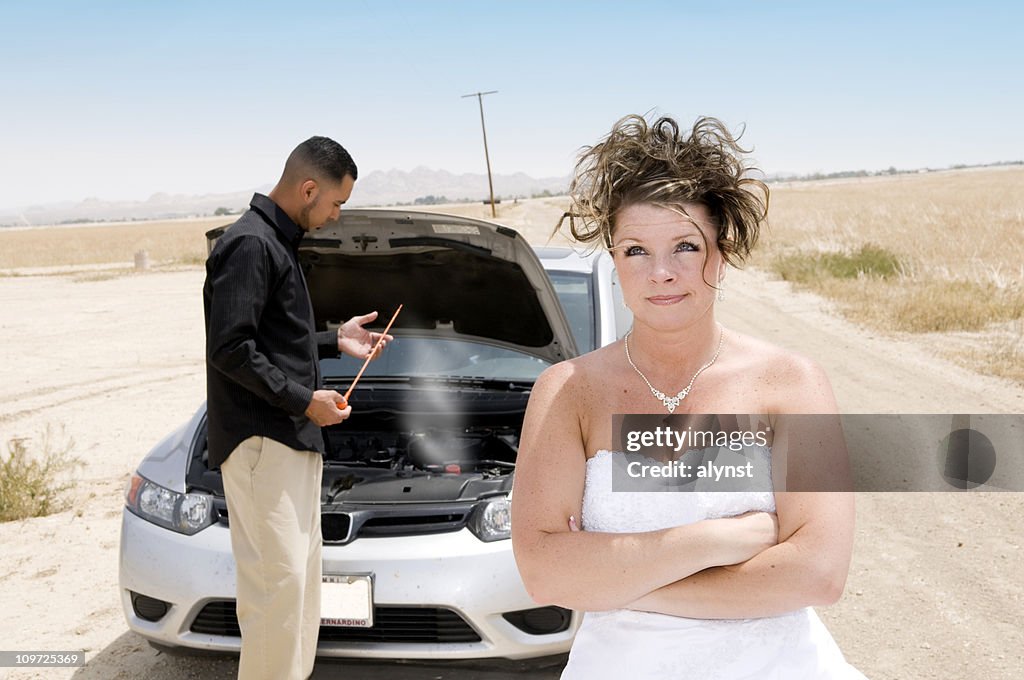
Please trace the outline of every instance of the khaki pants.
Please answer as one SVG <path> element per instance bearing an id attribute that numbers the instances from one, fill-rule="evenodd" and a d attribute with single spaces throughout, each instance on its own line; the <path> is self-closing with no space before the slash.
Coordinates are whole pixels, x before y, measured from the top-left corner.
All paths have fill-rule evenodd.
<path id="1" fill-rule="evenodd" d="M 250 437 L 236 447 L 221 467 L 229 518 L 230 533 L 237 574 L 237 615 L 242 635 L 238 680 L 305 680 L 313 671 L 320 621 L 320 590 L 322 581 L 320 503 L 322 459 L 317 452 L 297 451 L 266 437 Z"/>

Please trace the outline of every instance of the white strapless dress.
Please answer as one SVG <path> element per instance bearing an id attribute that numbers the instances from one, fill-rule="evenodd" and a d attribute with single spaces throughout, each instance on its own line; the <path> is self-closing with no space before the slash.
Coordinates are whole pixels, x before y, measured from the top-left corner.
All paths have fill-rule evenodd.
<path id="1" fill-rule="evenodd" d="M 785 615 L 754 619 L 722 620 L 700 620 L 625 609 L 585 613 L 561 680 L 650 680 L 659 679 L 742 680 L 864 679 L 863 675 L 850 666 L 814 610 L 808 607 Z M 736 515 L 749 511 L 775 511 L 774 495 L 770 492 L 667 492 L 663 493 L 612 491 L 613 452 L 600 451 L 587 462 L 581 522 L 584 530 L 607 532 L 639 532 L 656 530 L 707 519 Z M 770 467 L 770 449 L 762 448 L 752 454 Z"/>

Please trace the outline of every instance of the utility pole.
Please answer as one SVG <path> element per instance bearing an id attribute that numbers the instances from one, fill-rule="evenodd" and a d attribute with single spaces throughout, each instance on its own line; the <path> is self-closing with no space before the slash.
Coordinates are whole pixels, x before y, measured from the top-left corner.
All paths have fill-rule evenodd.
<path id="1" fill-rule="evenodd" d="M 490 94 L 497 93 L 497 91 L 489 91 L 485 92 L 480 92 L 464 95 L 462 98 L 477 96 L 479 104 L 485 154 L 485 158 L 487 166 L 489 188 L 490 192 L 490 201 L 492 214 L 492 218 L 496 218 L 496 213 L 492 177 L 487 144 L 486 131 L 484 120 L 484 115 L 482 103 L 482 96 Z"/>

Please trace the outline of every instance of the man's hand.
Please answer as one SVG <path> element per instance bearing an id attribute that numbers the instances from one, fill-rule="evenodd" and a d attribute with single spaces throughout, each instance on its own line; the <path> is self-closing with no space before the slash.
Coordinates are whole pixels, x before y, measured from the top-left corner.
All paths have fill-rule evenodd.
<path id="1" fill-rule="evenodd" d="M 340 423 L 349 417 L 351 413 L 351 407 L 347 406 L 343 409 L 338 409 L 338 404 L 343 403 L 343 396 L 334 390 L 318 390 L 313 393 L 313 397 L 305 412 L 306 416 L 317 425 L 321 427 Z"/>
<path id="2" fill-rule="evenodd" d="M 380 333 L 371 332 L 363 327 L 377 318 L 379 314 L 375 311 L 365 315 L 353 317 L 338 327 L 338 347 L 339 351 L 358 359 L 366 359 L 375 345 L 381 337 Z M 394 339 L 390 334 L 384 337 L 384 341 L 373 358 L 377 358 L 389 342 Z"/>

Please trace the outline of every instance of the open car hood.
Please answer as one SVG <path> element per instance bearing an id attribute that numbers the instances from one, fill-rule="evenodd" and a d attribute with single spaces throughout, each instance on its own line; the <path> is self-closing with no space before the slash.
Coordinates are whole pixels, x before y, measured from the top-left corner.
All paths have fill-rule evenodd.
<path id="1" fill-rule="evenodd" d="M 390 332 L 397 336 L 406 335 L 473 340 L 519 351 L 553 363 L 577 355 L 572 334 L 551 283 L 532 248 L 519 233 L 505 226 L 465 217 L 397 210 L 345 209 L 337 220 L 304 237 L 298 254 L 306 276 L 318 329 L 323 329 L 372 310 L 380 312 L 374 326 L 383 328 L 399 304 L 405 305 Z M 227 227 L 220 227 L 207 233 L 210 248 Z"/>

